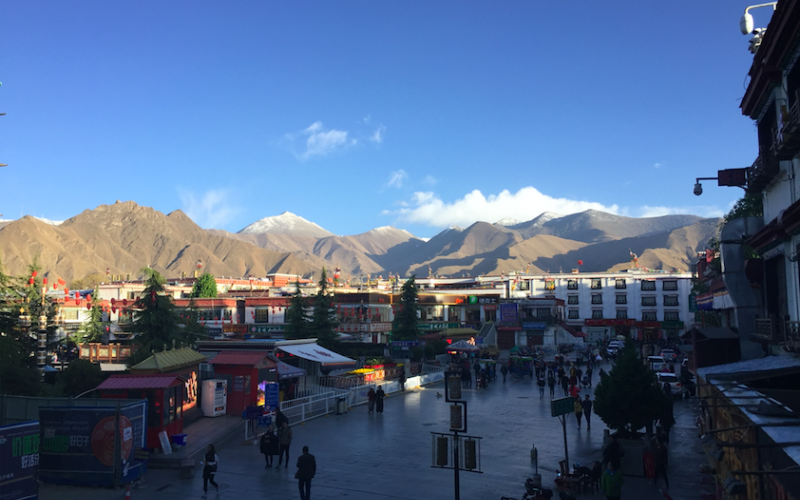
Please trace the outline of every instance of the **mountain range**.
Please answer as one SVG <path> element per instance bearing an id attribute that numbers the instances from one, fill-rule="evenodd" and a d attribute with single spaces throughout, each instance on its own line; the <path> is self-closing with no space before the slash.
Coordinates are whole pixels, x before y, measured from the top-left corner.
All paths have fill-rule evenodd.
<path id="1" fill-rule="evenodd" d="M 647 218 L 630 218 L 593 210 L 563 216 L 546 212 L 525 223 L 506 218 L 495 223 L 477 222 L 466 228 L 454 226 L 425 241 L 406 231 L 388 226 L 349 236 L 338 236 L 290 212 L 258 220 L 236 233 L 202 229 L 180 210 L 166 214 L 130 201 L 112 204 L 99 206 L 57 224 L 29 216 L 13 221 L 0 221 L 0 258 L 10 274 L 24 274 L 27 265 L 37 257 L 45 274 L 72 280 L 96 273 L 138 276 L 138 270 L 148 265 L 170 277 L 193 272 L 199 259 L 207 272 L 225 277 L 263 276 L 269 273 L 318 274 L 321 268 L 340 268 L 345 276 L 390 274 L 428 276 L 430 270 L 437 275 L 452 276 L 490 274 L 528 269 L 532 273 L 567 272 L 579 266 L 583 272 L 617 270 L 630 267 L 630 251 L 638 254 L 640 266 L 671 271 L 685 271 L 709 238 L 716 235 L 720 221 L 691 215 L 671 215 Z"/>

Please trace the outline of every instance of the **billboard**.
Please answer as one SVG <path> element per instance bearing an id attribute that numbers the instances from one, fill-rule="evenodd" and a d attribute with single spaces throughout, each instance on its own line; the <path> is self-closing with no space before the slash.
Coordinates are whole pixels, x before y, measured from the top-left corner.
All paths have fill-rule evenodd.
<path id="1" fill-rule="evenodd" d="M 117 486 L 130 482 L 143 474 L 145 465 L 134 454 L 135 448 L 144 448 L 146 443 L 146 401 L 117 406 L 99 407 L 40 407 L 41 447 L 39 477 L 44 482 L 64 484 Z"/>
<path id="2" fill-rule="evenodd" d="M 39 460 L 39 447 L 40 443 L 39 422 L 34 421 L 0 427 L 0 500 L 13 500 L 34 499 L 38 497 L 38 488 L 36 480 L 36 476 Z"/>
<path id="3" fill-rule="evenodd" d="M 512 326 L 517 325 L 519 321 L 518 310 L 518 304 L 514 303 L 504 303 L 499 305 L 499 317 L 498 319 L 501 325 L 508 325 Z"/>

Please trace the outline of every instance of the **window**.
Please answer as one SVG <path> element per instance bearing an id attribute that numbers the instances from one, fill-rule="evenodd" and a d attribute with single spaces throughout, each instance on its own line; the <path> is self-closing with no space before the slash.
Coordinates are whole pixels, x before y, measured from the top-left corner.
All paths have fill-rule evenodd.
<path id="1" fill-rule="evenodd" d="M 641 283 L 641 290 L 644 291 L 655 291 L 656 289 L 656 285 L 655 281 L 649 280 L 643 280 Z"/>
<path id="2" fill-rule="evenodd" d="M 598 278 L 596 278 L 591 280 L 591 289 L 596 290 L 598 289 L 602 289 L 602 280 Z"/>
<path id="3" fill-rule="evenodd" d="M 577 280 L 568 280 L 567 289 L 570 290 L 578 290 L 578 284 Z"/>
<path id="4" fill-rule="evenodd" d="M 592 319 L 603 319 L 603 310 L 601 309 L 593 309 L 592 312 Z"/>
<path id="5" fill-rule="evenodd" d="M 594 304 L 601 304 L 603 303 L 602 296 L 601 294 L 593 294 L 591 298 L 591 303 Z"/>
<path id="6" fill-rule="evenodd" d="M 657 315 L 656 311 L 643 311 L 642 314 L 642 321 L 657 321 Z"/>
<path id="7" fill-rule="evenodd" d="M 620 295 L 616 295 L 616 299 L 615 303 L 618 304 L 627 304 L 627 295 L 623 294 L 618 294 Z"/>
<path id="8" fill-rule="evenodd" d="M 616 279 L 615 286 L 616 289 L 626 289 L 627 287 L 625 279 Z"/>
<path id="9" fill-rule="evenodd" d="M 269 323 L 269 308 L 255 308 L 255 323 Z"/>
<path id="10" fill-rule="evenodd" d="M 679 312 L 677 311 L 665 311 L 664 314 L 664 321 L 679 321 Z"/>
<path id="11" fill-rule="evenodd" d="M 644 306 L 656 306 L 656 297 L 654 296 L 643 296 L 642 299 L 641 305 Z"/>
<path id="12" fill-rule="evenodd" d="M 548 308 L 537 308 L 536 311 L 536 317 L 544 319 L 552 317 L 551 316 L 551 310 Z"/>
<path id="13" fill-rule="evenodd" d="M 529 280 L 523 280 L 519 283 L 518 287 L 520 291 L 526 291 L 531 289 L 531 281 Z"/>
<path id="14" fill-rule="evenodd" d="M 555 280 L 553 279 L 545 279 L 544 282 L 544 289 L 550 291 L 556 290 L 555 289 Z"/>
<path id="15" fill-rule="evenodd" d="M 128 295 L 128 300 L 134 300 L 136 299 L 135 292 L 131 291 L 129 291 L 127 295 Z"/>
<path id="16" fill-rule="evenodd" d="M 616 314 L 616 318 L 619 319 L 627 319 L 628 317 L 627 313 L 627 309 L 617 309 Z"/>
<path id="17" fill-rule="evenodd" d="M 577 309 L 569 309 L 568 312 L 568 319 L 579 319 L 579 310 Z"/>
<path id="18" fill-rule="evenodd" d="M 679 305 L 678 296 L 676 295 L 665 295 L 663 298 L 663 305 L 666 306 L 677 306 Z"/>
<path id="19" fill-rule="evenodd" d="M 662 290 L 667 291 L 677 291 L 678 289 L 678 285 L 676 280 L 666 280 L 662 281 Z"/>
<path id="20" fill-rule="evenodd" d="M 568 298 L 568 304 L 572 305 L 576 305 L 580 303 L 579 302 L 578 295 L 569 295 Z"/>
<path id="21" fill-rule="evenodd" d="M 66 320 L 78 320 L 79 318 L 79 310 L 77 309 L 72 308 L 68 309 L 64 308 L 66 309 L 62 309 L 64 318 Z"/>

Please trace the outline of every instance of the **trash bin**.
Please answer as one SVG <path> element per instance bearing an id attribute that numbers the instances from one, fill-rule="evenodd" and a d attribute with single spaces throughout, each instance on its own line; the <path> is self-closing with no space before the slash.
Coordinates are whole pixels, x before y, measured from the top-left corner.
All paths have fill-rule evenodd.
<path id="1" fill-rule="evenodd" d="M 336 414 L 339 415 L 343 414 L 347 412 L 346 399 L 346 397 L 338 397 L 336 401 Z"/>
<path id="2" fill-rule="evenodd" d="M 175 434 L 171 437 L 173 438 L 173 443 L 177 446 L 186 446 L 187 438 L 187 434 Z"/>

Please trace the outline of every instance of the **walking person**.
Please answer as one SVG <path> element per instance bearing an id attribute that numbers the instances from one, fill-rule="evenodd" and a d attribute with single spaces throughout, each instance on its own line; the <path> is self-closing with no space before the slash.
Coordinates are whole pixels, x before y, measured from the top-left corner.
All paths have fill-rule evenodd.
<path id="1" fill-rule="evenodd" d="M 315 457 L 309 453 L 309 449 L 308 446 L 303 446 L 302 450 L 303 454 L 299 457 L 296 464 L 298 469 L 295 476 L 298 480 L 298 484 L 300 495 L 300 500 L 310 500 L 310 492 L 311 482 L 316 472 L 316 466 Z"/>
<path id="2" fill-rule="evenodd" d="M 203 485 L 204 493 L 207 493 L 208 484 L 209 482 L 219 491 L 219 486 L 214 480 L 218 465 L 218 457 L 215 452 L 215 448 L 213 444 L 209 444 L 203 461 L 201 461 L 201 465 L 203 465 Z"/>
<path id="3" fill-rule="evenodd" d="M 609 462 L 607 468 L 606 472 L 602 474 L 600 489 L 606 496 L 606 500 L 621 500 L 621 489 L 624 482 L 621 472 L 618 471 L 613 462 Z"/>
<path id="4" fill-rule="evenodd" d="M 568 376 L 564 375 L 561 378 L 561 385 L 563 389 L 565 398 L 569 393 L 569 389 L 568 391 L 569 384 L 569 380 Z"/>
<path id="5" fill-rule="evenodd" d="M 669 482 L 666 471 L 668 463 L 668 452 L 662 440 L 659 440 L 657 448 L 655 452 L 655 472 L 652 484 L 657 486 L 659 476 L 663 476 L 665 481 L 666 489 L 669 489 Z"/>
<path id="6" fill-rule="evenodd" d="M 275 470 L 280 470 L 281 468 L 282 460 L 285 453 L 286 461 L 286 467 L 288 470 L 289 464 L 289 452 L 293 434 L 288 422 L 284 422 L 283 427 L 279 429 L 278 433 L 279 451 L 279 460 Z"/>
<path id="7" fill-rule="evenodd" d="M 481 374 L 481 369 L 480 362 L 476 361 L 473 367 L 475 373 L 476 383 L 476 388 L 478 385 Z"/>
<path id="8" fill-rule="evenodd" d="M 376 394 L 376 411 L 378 414 L 382 414 L 384 409 L 384 401 L 385 393 L 379 384 Z"/>
<path id="9" fill-rule="evenodd" d="M 669 439 L 670 431 L 672 427 L 675 422 L 673 410 L 673 400 L 670 399 L 667 407 L 664 413 L 659 420 L 659 422 L 663 432 L 663 440 L 665 444 L 669 444 Z"/>
<path id="10" fill-rule="evenodd" d="M 588 366 L 586 372 L 586 376 L 588 380 L 588 387 L 592 387 L 592 382 L 593 368 L 590 364 L 590 366 Z"/>
<path id="11" fill-rule="evenodd" d="M 581 402 L 584 416 L 587 424 L 587 430 L 591 430 L 591 425 L 590 423 L 592 411 L 593 403 L 590 399 L 589 394 L 585 394 L 585 399 Z"/>
<path id="12" fill-rule="evenodd" d="M 503 383 L 507 382 L 506 381 L 506 377 L 508 373 L 508 368 L 505 363 L 502 363 L 501 368 L 501 372 L 503 379 Z"/>
<path id="13" fill-rule="evenodd" d="M 556 383 L 555 377 L 553 373 L 554 372 L 550 372 L 548 379 L 548 384 L 550 391 L 550 395 L 551 399 L 554 399 L 554 395 Z"/>
<path id="14" fill-rule="evenodd" d="M 404 393 L 405 389 L 406 377 L 404 369 L 402 370 L 400 375 L 399 382 L 401 393 Z"/>
<path id="15" fill-rule="evenodd" d="M 583 412 L 583 408 L 582 403 L 579 396 L 576 396 L 574 402 L 573 406 L 575 415 L 577 420 L 577 427 L 579 431 L 581 428 L 581 423 Z"/>
<path id="16" fill-rule="evenodd" d="M 279 407 L 276 410 L 275 422 L 275 426 L 278 431 L 279 432 L 283 427 L 283 423 L 288 423 L 288 417 L 281 411 Z"/>
<path id="17" fill-rule="evenodd" d="M 274 426 L 270 424 L 266 432 L 261 436 L 260 443 L 260 452 L 264 455 L 266 464 L 264 468 L 271 468 L 273 463 L 274 456 L 279 453 L 279 446 L 277 437 L 274 430 Z"/>
<path id="18" fill-rule="evenodd" d="M 609 443 L 603 451 L 603 464 L 609 464 L 613 465 L 614 470 L 619 470 L 621 465 L 621 459 L 624 453 L 616 438 L 616 434 L 611 434 Z"/>
<path id="19" fill-rule="evenodd" d="M 372 414 L 374 411 L 376 398 L 376 394 L 375 390 L 371 387 L 370 387 L 367 394 L 368 402 L 368 414 Z"/>
<path id="20" fill-rule="evenodd" d="M 537 382 L 539 389 L 540 398 L 543 398 L 544 394 L 545 386 L 546 385 L 543 372 L 539 374 Z"/>

